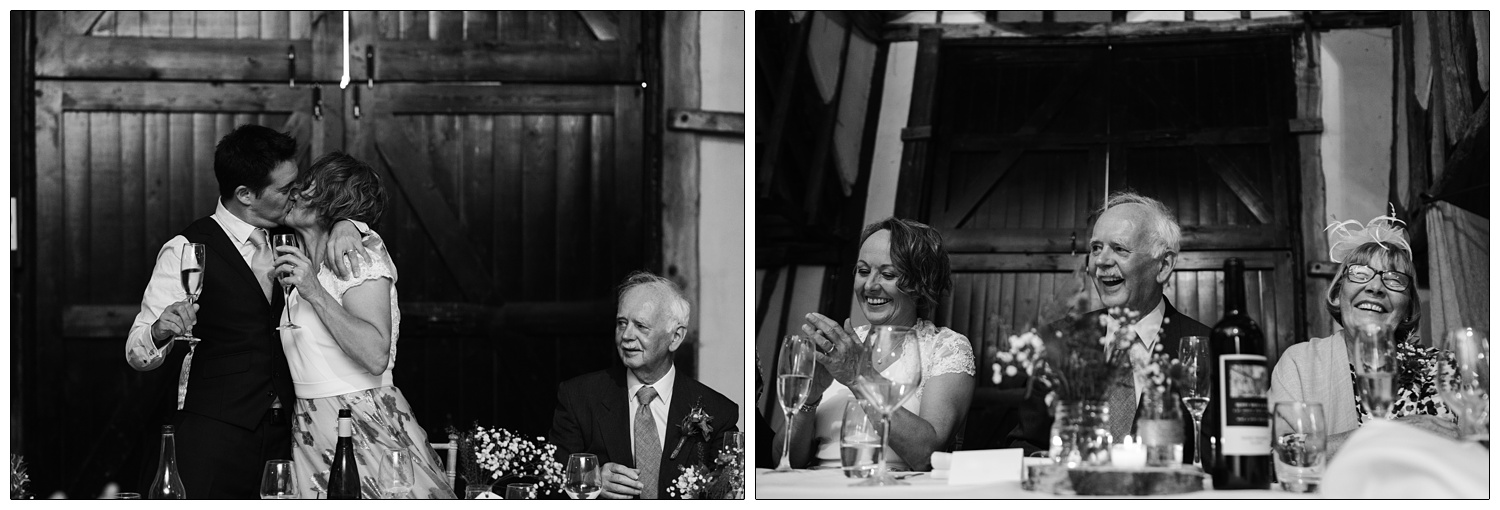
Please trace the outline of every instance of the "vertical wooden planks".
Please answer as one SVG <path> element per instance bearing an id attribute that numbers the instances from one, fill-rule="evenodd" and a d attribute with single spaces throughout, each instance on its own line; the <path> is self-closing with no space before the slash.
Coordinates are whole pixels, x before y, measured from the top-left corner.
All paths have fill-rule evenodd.
<path id="1" fill-rule="evenodd" d="M 611 281 L 609 258 L 614 246 L 610 243 L 610 233 L 615 229 L 610 220 L 612 215 L 608 206 L 613 190 L 614 171 L 613 118 L 605 115 L 594 115 L 591 120 L 589 169 L 590 191 L 590 222 L 589 227 L 592 237 L 590 245 L 592 255 L 588 265 L 590 282 L 605 284 Z"/>
<path id="2" fill-rule="evenodd" d="M 642 145 L 643 134 L 645 127 L 643 119 L 641 89 L 630 85 L 617 85 L 614 119 L 614 145 L 615 149 L 613 210 L 624 211 L 649 210 L 657 205 L 644 203 L 647 170 Z M 641 215 L 617 215 L 612 242 L 612 278 L 621 278 L 630 270 L 638 268 L 644 264 L 645 247 L 637 240 L 647 238 L 648 229 Z"/>
<path id="3" fill-rule="evenodd" d="M 522 277 L 522 289 L 527 300 L 550 300 L 556 297 L 553 276 L 556 270 L 556 258 L 545 250 L 534 247 L 554 246 L 557 233 L 554 226 L 556 219 L 555 201 L 557 185 L 555 174 L 556 164 L 556 117 L 549 115 L 525 115 L 524 120 L 524 137 L 522 189 L 523 217 L 523 246 L 529 247 L 522 252 L 522 266 L 526 274 Z"/>
<path id="4" fill-rule="evenodd" d="M 119 126 L 120 168 L 122 183 L 120 190 L 121 204 L 120 217 L 123 224 L 121 229 L 120 272 L 122 280 L 116 302 L 130 302 L 132 294 L 138 293 L 149 276 L 151 258 L 154 252 L 148 253 L 146 214 L 144 156 L 144 118 L 141 112 L 125 112 L 120 114 Z"/>
<path id="5" fill-rule="evenodd" d="M 430 21 L 434 40 L 455 41 L 464 39 L 464 11 L 432 11 Z"/>
<path id="6" fill-rule="evenodd" d="M 192 11 L 171 11 L 171 28 L 170 37 L 177 38 L 194 38 L 196 31 L 195 13 Z"/>
<path id="7" fill-rule="evenodd" d="M 461 190 L 463 210 L 458 213 L 466 225 L 477 253 L 490 264 L 489 274 L 499 276 L 501 269 L 492 265 L 497 255 L 493 249 L 495 234 L 494 202 L 497 196 L 492 193 L 496 173 L 494 169 L 494 120 L 492 115 L 477 115 L 471 114 L 462 116 L 463 140 L 461 146 L 464 153 Z M 502 301 L 506 296 L 502 294 L 493 297 Z M 498 287 L 503 293 L 509 289 Z M 493 280 L 489 285 L 496 286 Z"/>
<path id="8" fill-rule="evenodd" d="M 528 20 L 528 13 L 523 11 L 501 11 L 498 16 L 499 24 L 499 30 L 498 34 L 501 41 L 508 42 L 524 41 L 529 39 Z"/>
<path id="9" fill-rule="evenodd" d="M 89 260 L 91 256 L 88 219 L 91 212 L 89 197 L 91 188 L 90 139 L 91 131 L 89 114 L 82 112 L 65 112 L 63 116 L 63 128 L 62 132 L 64 189 L 63 231 L 64 239 L 62 257 L 66 261 L 63 280 L 65 287 L 49 290 L 64 294 L 63 304 L 71 304 L 86 300 L 94 287 L 89 278 Z M 64 289 L 75 289 L 70 294 Z"/>
<path id="10" fill-rule="evenodd" d="M 260 13 L 256 11 L 239 11 L 234 13 L 235 19 L 235 26 L 234 37 L 237 39 L 260 39 Z"/>
<path id="11" fill-rule="evenodd" d="M 538 42 L 554 42 L 559 40 L 558 12 L 554 11 L 528 11 L 527 16 L 530 29 L 530 40 Z"/>
<path id="12" fill-rule="evenodd" d="M 524 141 L 524 128 L 521 115 L 496 115 L 493 123 L 492 196 L 493 217 L 496 225 L 493 242 L 494 275 L 505 299 L 519 298 L 524 292 L 521 282 L 521 276 L 525 269 L 521 255 L 524 251 L 523 236 L 523 177 L 522 149 Z"/>
<path id="13" fill-rule="evenodd" d="M 401 40 L 401 12 L 397 11 L 376 11 L 377 32 L 380 40 Z"/>
<path id="14" fill-rule="evenodd" d="M 589 146 L 587 137 L 590 131 L 585 115 L 560 115 L 557 122 L 556 159 L 557 192 L 555 209 L 557 213 L 556 231 L 558 235 L 555 246 L 558 264 L 556 285 L 559 290 L 558 297 L 562 299 L 576 299 L 595 293 L 586 287 L 585 272 L 576 270 L 588 265 L 588 249 L 589 193 L 590 183 L 588 169 Z"/>
<path id="15" fill-rule="evenodd" d="M 268 40 L 291 39 L 291 20 L 292 13 L 284 11 L 259 11 L 261 38 Z"/>
<path id="16" fill-rule="evenodd" d="M 463 11 L 464 34 L 463 39 L 467 41 L 495 41 L 497 37 L 497 14 L 492 11 Z"/>
<path id="17" fill-rule="evenodd" d="M 287 27 L 286 31 L 288 39 L 298 40 L 312 39 L 313 30 L 314 30 L 313 24 L 320 17 L 326 17 L 326 12 L 306 11 L 290 11 L 287 16 Z M 342 20 L 337 20 L 323 19 L 322 22 L 332 26 L 336 23 L 341 25 Z M 341 32 L 341 28 L 337 29 Z"/>
<path id="18" fill-rule="evenodd" d="M 116 11 L 117 25 L 117 36 L 124 37 L 140 37 L 142 33 L 141 19 L 142 15 L 141 11 Z"/>
<path id="19" fill-rule="evenodd" d="M 144 218 L 146 229 L 145 235 L 148 257 L 153 261 L 157 251 L 176 231 L 171 229 L 185 227 L 171 224 L 169 207 L 170 185 L 170 146 L 168 126 L 168 114 L 156 112 L 144 113 L 143 126 L 143 153 L 145 208 Z"/>
<path id="20" fill-rule="evenodd" d="M 149 10 L 140 12 L 141 29 L 139 34 L 143 37 L 168 37 L 172 36 L 172 20 L 173 16 L 171 12 L 163 11 L 155 11 Z"/>
<path id="21" fill-rule="evenodd" d="M 89 235 L 89 265 L 79 269 L 89 274 L 90 292 L 83 301 L 93 303 L 111 303 L 121 285 L 120 249 L 122 243 L 121 199 L 119 112 L 86 112 L 89 117 L 89 153 L 90 190 L 78 199 L 90 201 L 90 211 L 83 230 Z"/>
<path id="22" fill-rule="evenodd" d="M 196 11 L 195 16 L 196 27 L 195 34 L 196 38 L 227 38 L 231 39 L 235 37 L 236 28 L 235 13 L 231 11 Z"/>

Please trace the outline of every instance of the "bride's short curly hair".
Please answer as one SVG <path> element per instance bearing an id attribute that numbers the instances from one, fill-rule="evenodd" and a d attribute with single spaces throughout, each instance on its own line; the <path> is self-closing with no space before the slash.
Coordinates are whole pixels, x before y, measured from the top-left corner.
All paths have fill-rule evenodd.
<path id="1" fill-rule="evenodd" d="M 342 152 L 334 151 L 317 159 L 308 170 L 300 174 L 293 187 L 292 199 L 315 211 L 319 225 L 327 229 L 334 221 L 347 219 L 370 223 L 377 222 L 389 200 L 379 176 L 368 164 Z"/>
<path id="2" fill-rule="evenodd" d="M 917 304 L 919 317 L 930 319 L 939 302 L 951 287 L 951 273 L 948 253 L 944 247 L 941 234 L 934 228 L 916 221 L 890 217 L 865 226 L 860 237 L 860 247 L 873 234 L 882 230 L 890 231 L 889 251 L 892 263 L 900 273 L 897 282 L 898 289 L 914 298 Z"/>

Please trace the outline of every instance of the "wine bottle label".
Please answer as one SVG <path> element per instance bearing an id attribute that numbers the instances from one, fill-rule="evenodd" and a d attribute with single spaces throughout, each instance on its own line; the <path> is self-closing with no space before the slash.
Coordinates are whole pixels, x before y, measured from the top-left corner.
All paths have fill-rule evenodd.
<path id="1" fill-rule="evenodd" d="M 1264 356 L 1248 354 L 1225 354 L 1219 356 L 1219 415 L 1221 427 L 1220 444 L 1224 455 L 1270 455 L 1270 432 L 1268 407 L 1266 395 L 1269 384 L 1269 373 Z"/>

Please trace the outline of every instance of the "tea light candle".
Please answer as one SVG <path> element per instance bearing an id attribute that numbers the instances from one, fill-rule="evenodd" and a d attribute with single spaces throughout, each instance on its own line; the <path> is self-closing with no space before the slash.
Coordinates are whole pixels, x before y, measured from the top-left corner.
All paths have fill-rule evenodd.
<path id="1" fill-rule="evenodd" d="M 1132 436 L 1126 435 L 1123 443 L 1113 445 L 1111 449 L 1111 464 L 1115 467 L 1130 469 L 1141 469 L 1145 467 L 1146 461 L 1146 451 L 1144 445 L 1138 442 Z"/>

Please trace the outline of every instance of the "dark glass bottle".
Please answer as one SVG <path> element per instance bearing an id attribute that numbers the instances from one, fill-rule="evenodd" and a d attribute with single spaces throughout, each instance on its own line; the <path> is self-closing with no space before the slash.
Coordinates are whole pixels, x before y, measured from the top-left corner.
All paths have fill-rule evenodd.
<path id="1" fill-rule="evenodd" d="M 352 436 L 353 419 L 350 409 L 340 409 L 338 417 L 338 437 L 328 479 L 328 499 L 361 499 L 360 488 L 360 479 L 354 451 Z"/>
<path id="2" fill-rule="evenodd" d="M 187 499 L 186 492 L 179 473 L 175 457 L 175 437 L 173 425 L 162 425 L 162 434 L 160 456 L 157 473 L 146 497 L 150 499 Z"/>
<path id="3" fill-rule="evenodd" d="M 1210 441 L 1204 456 L 1215 490 L 1254 489 L 1268 489 L 1272 481 L 1273 468 L 1270 453 L 1270 418 L 1266 395 L 1269 386 L 1270 370 L 1266 363 L 1264 335 L 1257 324 L 1246 312 L 1243 262 L 1237 258 L 1228 258 L 1225 263 L 1224 316 L 1210 332 L 1210 403 L 1203 421 L 1204 436 Z"/>

